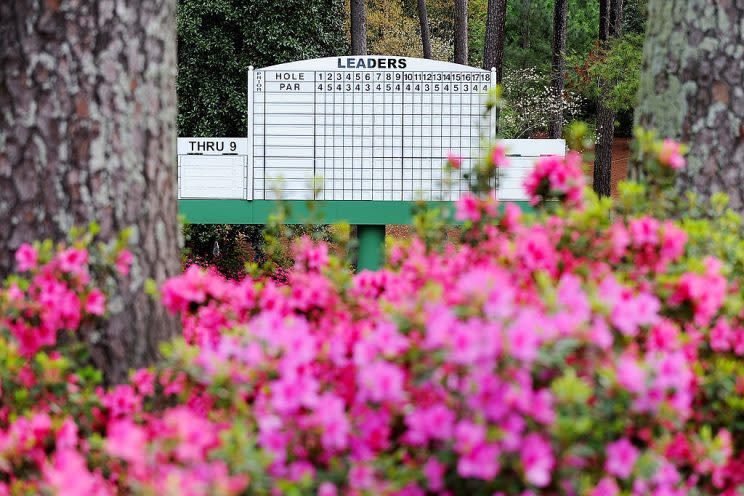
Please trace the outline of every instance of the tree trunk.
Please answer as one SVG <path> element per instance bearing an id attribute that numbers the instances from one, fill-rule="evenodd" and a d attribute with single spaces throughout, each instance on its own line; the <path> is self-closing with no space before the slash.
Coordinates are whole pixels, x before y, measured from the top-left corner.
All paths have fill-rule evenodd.
<path id="1" fill-rule="evenodd" d="M 13 252 L 22 243 L 44 238 L 63 240 L 71 227 L 98 221 L 102 237 L 112 237 L 125 227 L 133 227 L 135 261 L 125 287 L 109 303 L 111 315 L 106 328 L 91 347 L 92 357 L 110 382 L 125 381 L 128 369 L 153 363 L 158 354 L 158 343 L 178 333 L 177 321 L 167 315 L 162 306 L 143 293 L 145 281 L 150 277 L 159 282 L 179 272 L 179 226 L 177 220 L 175 152 L 175 2 L 171 0 L 132 0 L 126 3 L 94 0 L 8 0 L 0 3 L 0 136 L 0 216 L 4 225 L 0 232 L 0 275 L 9 273 L 13 265 Z"/>
<path id="2" fill-rule="evenodd" d="M 460 64 L 467 65 L 468 61 L 468 4 L 467 0 L 455 0 L 454 36 L 454 62 Z"/>
<path id="3" fill-rule="evenodd" d="M 420 25 L 422 45 L 423 57 L 427 59 L 432 59 L 432 51 L 430 35 L 430 30 L 428 22 L 428 15 L 425 0 L 418 0 L 417 4 L 417 8 Z"/>
<path id="4" fill-rule="evenodd" d="M 366 9 L 365 0 L 351 0 L 350 3 L 351 27 L 351 51 L 352 55 L 367 55 L 367 43 L 366 20 Z"/>
<path id="5" fill-rule="evenodd" d="M 610 0 L 599 0 L 599 40 L 603 42 L 609 38 L 610 14 Z"/>
<path id="6" fill-rule="evenodd" d="M 494 68 L 496 69 L 496 82 L 500 83 L 503 77 L 503 66 L 505 42 L 505 26 L 506 18 L 507 0 L 489 0 L 488 5 L 486 29 L 485 36 L 483 60 L 483 68 L 487 70 Z"/>
<path id="7" fill-rule="evenodd" d="M 610 4 L 609 21 L 609 30 L 610 36 L 615 37 L 619 37 L 622 31 L 623 0 L 611 0 Z"/>
<path id="8" fill-rule="evenodd" d="M 549 136 L 554 139 L 562 137 L 563 131 L 563 121 L 562 102 L 565 83 L 565 58 L 566 42 L 567 20 L 568 0 L 555 0 L 554 7 L 552 57 L 552 90 L 559 103 L 559 107 L 556 111 L 549 125 Z"/>
<path id="9" fill-rule="evenodd" d="M 595 159 L 593 175 L 593 189 L 599 196 L 609 196 L 611 192 L 612 158 L 612 148 L 614 140 L 614 132 L 615 112 L 605 104 L 604 98 L 600 96 L 597 103 L 597 130 L 598 138 L 595 153 Z M 600 0 L 600 30 L 599 34 L 601 43 L 605 46 L 610 39 L 621 35 L 623 0 Z"/>
<path id="10" fill-rule="evenodd" d="M 635 123 L 644 127 L 657 129 L 661 136 L 678 139 L 691 145 L 687 167 L 680 172 L 678 184 L 683 190 L 691 189 L 706 197 L 717 191 L 726 192 L 730 197 L 732 207 L 744 212 L 744 89 L 744 5 L 743 1 L 714 2 L 699 0 L 650 0 L 643 65 Z"/>
<path id="11" fill-rule="evenodd" d="M 527 64 L 528 62 L 526 54 L 527 53 L 531 43 L 530 37 L 531 35 L 530 28 L 532 20 L 532 0 L 522 0 L 523 4 L 523 11 L 525 13 L 522 24 L 520 36 L 520 48 L 522 48 L 522 59 L 520 65 L 522 69 L 527 68 Z"/>
<path id="12" fill-rule="evenodd" d="M 612 148 L 614 137 L 614 127 L 615 113 L 602 103 L 601 98 L 597 108 L 597 133 L 598 139 L 595 150 L 595 161 L 593 175 L 593 190 L 600 196 L 611 196 L 611 182 Z"/>

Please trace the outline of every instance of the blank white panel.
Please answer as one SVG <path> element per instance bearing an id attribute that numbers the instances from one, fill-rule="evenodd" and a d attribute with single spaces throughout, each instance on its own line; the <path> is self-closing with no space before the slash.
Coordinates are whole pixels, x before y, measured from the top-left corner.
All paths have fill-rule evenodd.
<path id="1" fill-rule="evenodd" d="M 266 192 L 265 199 L 274 199 L 297 200 L 313 200 L 313 194 L 312 190 L 307 189 L 303 190 L 294 190 L 284 189 L 277 193 L 276 191 L 270 190 L 267 188 Z M 335 199 L 341 199 L 340 197 Z"/>
<path id="2" fill-rule="evenodd" d="M 266 102 L 265 107 L 266 119 L 266 123 L 271 123 L 274 116 L 273 114 L 314 114 L 314 105 L 311 99 L 310 103 L 306 103 L 287 105 L 288 104 Z"/>
<path id="3" fill-rule="evenodd" d="M 293 114 L 289 113 L 283 114 L 268 114 L 264 116 L 262 111 L 260 114 L 257 110 L 254 114 L 255 119 L 254 134 L 260 127 L 272 125 L 314 125 L 315 121 L 315 114 Z"/>
<path id="4" fill-rule="evenodd" d="M 265 157 L 296 157 L 300 159 L 311 159 L 315 156 L 314 147 L 310 146 L 304 147 L 274 145 L 273 143 L 267 142 L 265 146 Z"/>
<path id="5" fill-rule="evenodd" d="M 226 155 L 180 155 L 179 160 L 179 197 L 184 198 L 245 198 L 245 192 L 246 157 Z"/>
<path id="6" fill-rule="evenodd" d="M 264 99 L 264 103 L 281 103 L 286 104 L 309 103 L 317 102 L 315 95 L 311 88 L 310 92 L 302 92 L 283 91 L 276 93 L 268 93 Z"/>
<path id="7" fill-rule="evenodd" d="M 317 130 L 317 126 L 310 125 L 300 126 L 293 126 L 272 124 L 265 126 L 265 133 L 268 137 L 281 136 L 307 136 L 314 137 Z M 262 126 L 262 131 L 264 131 Z"/>
<path id="8" fill-rule="evenodd" d="M 265 143 L 267 147 L 307 147 L 311 149 L 311 157 L 314 146 L 315 140 L 314 136 L 294 136 L 286 133 L 282 135 L 265 136 Z"/>
<path id="9" fill-rule="evenodd" d="M 180 166 L 192 166 L 208 168 L 216 166 L 225 167 L 244 167 L 245 160 L 243 156 L 220 155 L 182 155 L 180 158 Z"/>
<path id="10" fill-rule="evenodd" d="M 312 177 L 307 177 L 309 178 L 295 179 L 267 178 L 265 186 L 266 190 L 279 188 L 287 190 L 312 190 Z"/>
<path id="11" fill-rule="evenodd" d="M 282 177 L 286 179 L 307 178 L 309 179 L 313 177 L 314 170 L 305 168 L 284 168 L 280 169 L 270 168 L 265 168 L 265 177 L 267 181 L 273 178 L 277 178 Z"/>
<path id="12" fill-rule="evenodd" d="M 202 187 L 206 191 L 216 188 L 220 189 L 231 188 L 242 191 L 243 187 L 243 182 L 242 178 L 234 179 L 236 178 L 220 177 L 187 177 L 182 176 L 181 181 L 181 185 L 184 190 L 187 189 L 191 191 L 195 191 Z"/>

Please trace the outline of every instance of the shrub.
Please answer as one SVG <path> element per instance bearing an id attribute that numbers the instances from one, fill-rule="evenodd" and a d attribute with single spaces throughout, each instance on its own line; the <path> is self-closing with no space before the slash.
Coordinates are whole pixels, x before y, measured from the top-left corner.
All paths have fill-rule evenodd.
<path id="1" fill-rule="evenodd" d="M 581 109 L 582 100 L 580 96 L 570 90 L 564 91 L 563 95 L 557 95 L 551 86 L 549 73 L 531 68 L 525 69 L 506 69 L 502 83 L 503 91 L 503 105 L 499 114 L 499 135 L 504 138 L 528 138 L 547 131 L 548 125 L 558 111 L 562 113 L 565 124 L 577 117 Z"/>
<path id="2" fill-rule="evenodd" d="M 167 357 L 157 368 L 134 371 L 130 383 L 97 390 L 95 373 L 77 374 L 71 344 L 47 338 L 61 328 L 76 336 L 85 333 L 85 320 L 100 317 L 100 300 L 90 305 L 92 258 L 80 241 L 72 258 L 67 247 L 25 246 L 18 254 L 20 275 L 7 280 L 0 299 L 3 415 L 0 424 L 0 494 L 290 494 L 493 495 L 738 494 L 744 484 L 742 404 L 744 337 L 740 278 L 743 256 L 740 219 L 731 212 L 709 218 L 699 210 L 680 218 L 681 202 L 656 203 L 655 189 L 626 184 L 617 207 L 581 191 L 580 156 L 572 153 L 565 159 L 546 158 L 529 181 L 536 211 L 527 214 L 511 204 L 499 209 L 492 193 L 476 191 L 457 205 L 464 224 L 459 242 L 430 246 L 416 238 L 391 247 L 385 269 L 352 275 L 328 251 L 328 246 L 302 237 L 295 246 L 295 264 L 284 285 L 269 279 L 228 280 L 194 266 L 161 287 L 162 304 L 182 317 L 184 337 L 165 347 Z M 682 159 L 679 148 L 644 137 L 644 164 L 668 176 Z M 481 166 L 485 175 L 508 165 L 498 150 Z M 25 335 L 37 336 L 42 348 L 21 345 Z M 709 244 L 727 235 L 728 246 Z M 121 257 L 114 250 L 106 259 L 110 263 Z"/>

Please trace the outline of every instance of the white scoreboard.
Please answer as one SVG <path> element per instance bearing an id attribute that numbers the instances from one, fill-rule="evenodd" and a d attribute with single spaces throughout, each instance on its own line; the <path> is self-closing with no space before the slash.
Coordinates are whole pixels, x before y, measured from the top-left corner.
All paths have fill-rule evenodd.
<path id="1" fill-rule="evenodd" d="M 462 176 L 484 153 L 484 142 L 494 137 L 495 123 L 492 116 L 484 113 L 486 96 L 495 81 L 492 72 L 451 63 L 423 59 L 381 56 L 348 56 L 299 61 L 248 71 L 248 138 L 179 138 L 179 198 L 203 198 L 345 200 L 456 200 L 469 188 Z M 561 140 L 515 140 L 517 160 L 498 193 L 505 199 L 522 199 L 521 178 L 530 168 L 535 156 L 562 153 L 565 147 Z M 449 173 L 443 167 L 449 155 L 462 157 L 462 170 Z"/>

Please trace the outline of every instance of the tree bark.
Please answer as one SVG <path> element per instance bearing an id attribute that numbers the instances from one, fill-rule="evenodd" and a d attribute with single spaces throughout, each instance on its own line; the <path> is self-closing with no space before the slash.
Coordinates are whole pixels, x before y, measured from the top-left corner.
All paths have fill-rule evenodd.
<path id="1" fill-rule="evenodd" d="M 175 2 L 171 0 L 131 0 L 125 3 L 108 0 L 9 0 L 0 3 L 0 135 L 0 245 L 0 275 L 9 273 L 13 265 L 13 252 L 22 243 L 44 238 L 63 240 L 71 227 L 98 221 L 102 237 L 112 237 L 123 228 L 133 227 L 135 263 L 119 294 L 109 301 L 110 318 L 99 336 L 90 342 L 93 361 L 104 371 L 107 381 L 123 381 L 131 367 L 147 366 L 157 358 L 159 342 L 178 334 L 177 321 L 167 315 L 162 306 L 143 293 L 147 277 L 160 282 L 179 271 L 179 226 L 177 220 L 175 152 L 175 75 L 176 71 Z"/>
<path id="2" fill-rule="evenodd" d="M 500 83 L 503 78 L 503 66 L 505 42 L 505 32 L 507 0 L 488 0 L 488 6 L 483 59 L 483 68 L 487 70 L 495 67 L 496 73 L 496 83 Z"/>
<path id="3" fill-rule="evenodd" d="M 460 64 L 467 65 L 468 61 L 468 4 L 467 0 L 455 0 L 454 36 L 454 62 Z"/>
<path id="4" fill-rule="evenodd" d="M 559 107 L 556 111 L 549 125 L 549 136 L 554 139 L 562 137 L 563 132 L 563 122 L 562 101 L 565 83 L 565 73 L 566 69 L 565 58 L 567 26 L 567 22 L 568 0 L 555 0 L 554 7 L 552 57 L 552 90 L 559 103 Z"/>
<path id="5" fill-rule="evenodd" d="M 597 130 L 598 138 L 595 150 L 595 159 L 593 175 L 593 189 L 600 196 L 610 196 L 611 192 L 612 158 L 612 148 L 614 140 L 614 132 L 615 112 L 606 105 L 604 97 L 600 96 L 597 103 Z M 601 45 L 606 46 L 608 41 L 621 35 L 623 0 L 600 0 L 600 39 Z"/>
<path id="6" fill-rule="evenodd" d="M 609 38 L 610 14 L 610 0 L 599 0 L 599 40 L 603 42 Z"/>
<path id="7" fill-rule="evenodd" d="M 351 29 L 351 55 L 367 55 L 367 43 L 366 20 L 366 4 L 365 0 L 350 0 Z"/>
<path id="8" fill-rule="evenodd" d="M 601 97 L 597 107 L 597 134 L 598 138 L 595 150 L 595 159 L 593 175 L 593 190 L 600 196 L 611 196 L 611 182 L 612 148 L 614 137 L 614 127 L 615 113 L 602 102 Z"/>
<path id="9" fill-rule="evenodd" d="M 744 56 L 744 1 L 713 2 L 700 0 L 650 0 L 647 35 L 644 49 L 644 60 L 635 119 L 636 124 L 657 130 L 661 136 L 680 140 L 690 145 L 687 167 L 679 175 L 678 185 L 684 190 L 694 190 L 705 198 L 718 191 L 726 192 L 730 197 L 732 207 L 744 212 Z"/>
<path id="10" fill-rule="evenodd" d="M 609 32 L 610 36 L 615 37 L 619 37 L 622 31 L 623 2 L 623 0 L 610 0 L 609 25 Z"/>
<path id="11" fill-rule="evenodd" d="M 430 30 L 428 22 L 428 15 L 425 0 L 418 0 L 417 4 L 417 8 L 420 25 L 422 45 L 423 57 L 427 59 L 432 59 L 432 50 L 430 34 Z"/>

